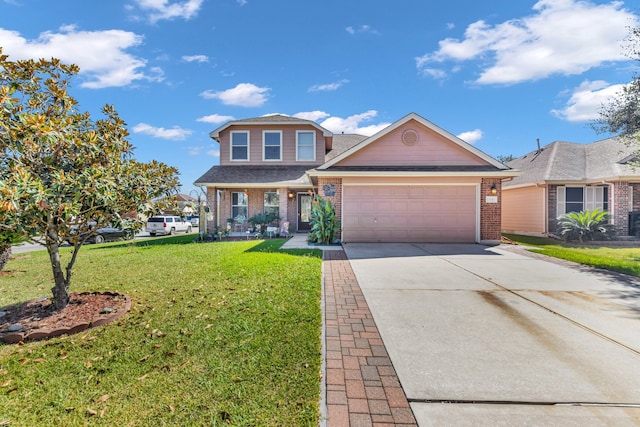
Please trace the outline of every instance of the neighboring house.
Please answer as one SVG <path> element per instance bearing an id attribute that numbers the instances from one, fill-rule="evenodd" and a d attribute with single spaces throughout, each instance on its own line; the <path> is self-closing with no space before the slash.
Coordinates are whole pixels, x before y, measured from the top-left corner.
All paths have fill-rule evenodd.
<path id="1" fill-rule="evenodd" d="M 544 147 L 513 160 L 508 165 L 521 171 L 522 175 L 508 182 L 503 183 L 503 231 L 508 232 L 535 234 L 554 234 L 557 230 L 556 218 L 566 213 L 593 209 L 598 207 L 610 212 L 610 221 L 617 226 L 619 234 L 624 235 L 632 234 L 629 227 L 634 225 L 629 212 L 640 211 L 640 171 L 633 167 L 635 149 L 624 144 L 618 138 L 611 138 L 589 144 L 582 144 L 566 142 L 554 142 Z"/>
<path id="2" fill-rule="evenodd" d="M 499 241 L 501 232 L 501 182 L 515 176 L 517 172 L 416 114 L 411 113 L 371 137 L 356 135 L 333 134 L 312 121 L 277 115 L 228 122 L 209 134 L 220 143 L 220 165 L 213 167 L 194 183 L 207 188 L 208 202 L 214 215 L 208 226 L 224 226 L 228 218 L 248 218 L 259 212 L 274 212 L 295 231 L 308 231 L 313 198 L 316 194 L 331 201 L 341 222 L 341 238 L 343 242 L 464 242 Z"/>

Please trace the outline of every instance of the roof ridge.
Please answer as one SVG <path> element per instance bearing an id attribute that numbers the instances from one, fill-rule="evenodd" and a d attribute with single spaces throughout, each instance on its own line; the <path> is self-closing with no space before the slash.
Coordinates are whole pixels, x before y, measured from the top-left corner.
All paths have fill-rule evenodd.
<path id="1" fill-rule="evenodd" d="M 551 148 L 551 151 L 549 155 L 549 160 L 546 165 L 545 172 L 544 170 L 543 178 L 545 181 L 548 180 L 551 174 L 552 167 L 555 161 L 556 155 L 558 150 L 557 146 L 561 143 L 559 141 L 555 141 L 550 144 Z"/>

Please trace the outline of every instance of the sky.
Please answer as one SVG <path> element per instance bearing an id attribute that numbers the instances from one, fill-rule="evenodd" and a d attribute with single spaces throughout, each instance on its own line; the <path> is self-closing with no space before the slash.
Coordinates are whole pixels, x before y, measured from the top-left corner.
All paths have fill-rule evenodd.
<path id="1" fill-rule="evenodd" d="M 313 120 L 334 133 L 358 133 L 369 137 L 412 111 L 492 156 L 522 155 L 556 140 L 587 143 L 607 138 L 590 127 L 602 105 L 624 87 L 638 70 L 638 62 L 630 59 L 627 41 L 631 28 L 640 27 L 640 5 L 634 1 L 522 0 L 436 0 L 123 0 L 0 0 L 0 46 L 10 60 L 54 57 L 80 66 L 80 73 L 73 78 L 70 94 L 79 101 L 79 110 L 90 112 L 94 120 L 102 118 L 101 107 L 113 105 L 127 125 L 136 160 L 147 162 L 154 159 L 179 168 L 183 194 L 197 194 L 193 182 L 219 161 L 219 144 L 208 137 L 210 132 L 228 121 L 278 113 Z"/>

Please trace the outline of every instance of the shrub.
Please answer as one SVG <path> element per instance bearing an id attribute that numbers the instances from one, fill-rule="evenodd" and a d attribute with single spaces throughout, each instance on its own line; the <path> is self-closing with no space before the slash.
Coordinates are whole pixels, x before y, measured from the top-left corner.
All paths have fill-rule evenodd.
<path id="1" fill-rule="evenodd" d="M 586 241 L 611 239 L 615 234 L 615 225 L 607 223 L 609 213 L 597 207 L 596 209 L 578 212 L 570 212 L 558 218 L 558 223 L 560 235 L 567 241 L 577 241 L 582 244 Z"/>
<path id="2" fill-rule="evenodd" d="M 308 241 L 312 243 L 319 243 L 330 244 L 335 242 L 335 239 L 340 227 L 340 224 L 336 216 L 335 211 L 330 201 L 320 198 L 322 197 L 317 196 L 313 203 L 311 211 L 311 218 L 310 222 L 311 230 L 309 234 Z"/>
<path id="3" fill-rule="evenodd" d="M 11 254 L 11 246 L 15 244 L 21 243 L 27 240 L 25 236 L 17 232 L 6 229 L 0 229 L 0 271 L 3 271 L 6 265 L 10 258 Z"/>

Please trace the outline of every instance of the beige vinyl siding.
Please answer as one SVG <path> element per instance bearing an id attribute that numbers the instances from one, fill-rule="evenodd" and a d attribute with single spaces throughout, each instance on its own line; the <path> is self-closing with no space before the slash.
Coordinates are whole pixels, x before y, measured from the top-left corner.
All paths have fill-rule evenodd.
<path id="1" fill-rule="evenodd" d="M 502 194 L 502 230 L 535 233 L 546 233 L 545 221 L 546 211 L 545 189 L 542 187 L 524 187 L 513 189 L 503 189 Z"/>
<path id="2" fill-rule="evenodd" d="M 324 158 L 325 139 L 320 131 L 312 127 L 288 126 L 280 126 L 271 125 L 267 126 L 249 126 L 245 127 L 233 126 L 225 130 L 220 136 L 220 165 L 237 165 L 242 162 L 242 165 L 274 165 L 274 160 L 268 161 L 263 160 L 263 152 L 264 148 L 263 139 L 263 131 L 270 131 L 282 132 L 282 157 L 281 161 L 275 161 L 279 165 L 304 165 L 315 166 L 321 164 Z M 296 130 L 311 131 L 315 133 L 315 160 L 311 161 L 296 161 Z M 230 133 L 237 131 L 249 131 L 250 135 L 249 144 L 249 161 L 230 161 Z"/>
<path id="3" fill-rule="evenodd" d="M 424 165 L 437 166 L 486 165 L 487 162 L 460 146 L 439 134 L 416 123 L 409 122 L 364 148 L 338 163 L 341 166 L 420 166 Z M 417 133 L 418 139 L 414 144 L 410 145 L 403 143 L 402 134 L 408 130 L 412 130 Z"/>

